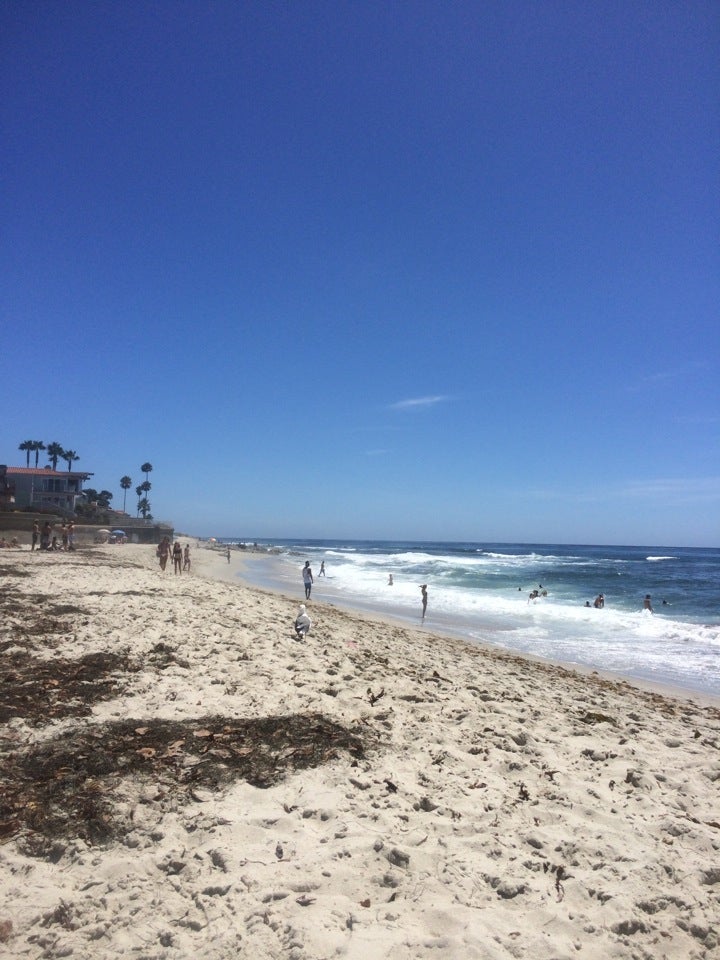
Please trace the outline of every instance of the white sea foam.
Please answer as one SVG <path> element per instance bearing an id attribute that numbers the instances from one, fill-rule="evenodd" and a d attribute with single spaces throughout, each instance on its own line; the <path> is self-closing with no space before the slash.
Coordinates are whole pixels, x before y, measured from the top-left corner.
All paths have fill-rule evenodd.
<path id="1" fill-rule="evenodd" d="M 310 557 L 316 576 L 312 598 L 369 609 L 419 623 L 421 611 L 420 585 L 427 582 L 429 595 L 426 627 L 511 649 L 642 678 L 653 678 L 694 689 L 720 693 L 720 623 L 702 621 L 710 606 L 683 601 L 688 587 L 673 587 L 672 578 L 677 572 L 669 555 L 647 557 L 643 552 L 629 558 L 619 550 L 617 556 L 597 550 L 540 553 L 536 550 L 457 550 L 393 549 L 331 545 L 308 545 L 286 556 L 283 580 L 295 590 L 299 583 L 300 558 Z M 671 601 L 669 606 L 657 606 L 654 616 L 639 609 L 648 587 Z M 660 580 L 648 580 L 642 566 L 647 560 L 666 560 Z M 548 596 L 529 601 L 529 592 L 540 580 L 548 586 Z M 601 609 L 584 605 L 603 589 L 606 605 Z M 327 578 L 316 577 L 321 559 L 326 560 Z"/>

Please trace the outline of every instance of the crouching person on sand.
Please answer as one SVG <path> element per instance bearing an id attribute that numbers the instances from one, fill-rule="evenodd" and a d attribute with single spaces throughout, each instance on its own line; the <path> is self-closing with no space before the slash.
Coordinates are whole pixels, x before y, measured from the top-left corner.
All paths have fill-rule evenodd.
<path id="1" fill-rule="evenodd" d="M 306 611 L 306 607 L 303 603 L 299 608 L 298 614 L 294 624 L 296 633 L 298 639 L 302 640 L 311 629 L 312 623 Z"/>

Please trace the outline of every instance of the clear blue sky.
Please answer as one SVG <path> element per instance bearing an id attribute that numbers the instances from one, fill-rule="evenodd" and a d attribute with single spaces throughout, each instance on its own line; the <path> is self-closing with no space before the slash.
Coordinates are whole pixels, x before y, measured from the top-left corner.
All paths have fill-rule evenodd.
<path id="1" fill-rule="evenodd" d="M 0 462 L 22 464 L 19 442 L 38 438 L 77 450 L 96 487 L 111 489 L 121 507 L 120 476 L 141 482 L 140 463 L 153 462 L 152 512 L 195 534 L 260 538 L 293 536 L 720 545 L 720 9 L 716 2 L 424 2 L 224 2 L 5 2 L 0 7 L 2 396 Z"/>

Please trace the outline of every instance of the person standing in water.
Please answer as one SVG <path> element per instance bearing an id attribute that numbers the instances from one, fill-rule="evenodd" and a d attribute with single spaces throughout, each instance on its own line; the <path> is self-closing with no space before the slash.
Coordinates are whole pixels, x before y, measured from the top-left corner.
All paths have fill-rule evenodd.
<path id="1" fill-rule="evenodd" d="M 326 577 L 325 564 L 324 559 L 322 562 L 321 560 L 321 564 L 319 572 L 319 576 L 323 576 Z"/>
<path id="2" fill-rule="evenodd" d="M 651 601 L 651 595 L 647 594 L 645 597 L 643 603 L 643 611 L 648 610 L 652 615 L 653 611 Z"/>
<path id="3" fill-rule="evenodd" d="M 427 594 L 427 584 L 424 584 L 420 587 L 422 595 L 422 616 L 421 621 L 423 624 L 426 616 L 427 602 L 428 599 Z"/>

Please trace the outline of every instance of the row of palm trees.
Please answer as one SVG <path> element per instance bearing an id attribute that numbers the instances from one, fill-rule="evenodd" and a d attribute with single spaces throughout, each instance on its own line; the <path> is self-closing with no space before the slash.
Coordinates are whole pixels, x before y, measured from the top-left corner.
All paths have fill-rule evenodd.
<path id="1" fill-rule="evenodd" d="M 52 442 L 46 446 L 43 441 L 27 440 L 19 444 L 19 450 L 26 452 L 26 461 L 27 467 L 30 467 L 30 455 L 33 451 L 35 455 L 35 467 L 37 468 L 39 464 L 39 455 L 42 450 L 46 451 L 53 470 L 57 470 L 57 463 L 60 459 L 65 460 L 68 464 L 68 471 L 71 471 L 73 462 L 80 459 L 79 455 L 73 450 L 65 450 L 62 445 L 56 442 Z"/>
<path id="2" fill-rule="evenodd" d="M 73 450 L 65 450 L 61 444 L 54 442 L 47 445 L 42 441 L 26 440 L 20 444 L 18 449 L 26 453 L 26 465 L 30 467 L 30 454 L 35 453 L 35 467 L 39 467 L 39 456 L 41 451 L 46 451 L 49 460 L 53 470 L 57 470 L 58 460 L 65 460 L 68 464 L 68 473 L 72 468 L 72 463 L 80 459 L 79 455 Z M 147 496 L 152 486 L 149 480 L 149 474 L 153 469 L 151 462 L 144 462 L 139 469 L 145 474 L 145 481 L 135 488 L 138 498 L 137 515 L 142 514 L 144 519 L 151 518 L 150 510 L 151 506 Z M 125 512 L 127 491 L 132 485 L 132 478 L 126 475 L 120 479 L 120 485 L 123 491 L 123 512 Z M 107 491 L 101 491 L 102 494 L 110 494 L 102 499 L 109 501 L 113 495 Z"/>
<path id="3" fill-rule="evenodd" d="M 151 518 L 150 510 L 151 506 L 147 496 L 152 486 L 148 478 L 149 474 L 153 468 L 151 463 L 147 462 L 140 466 L 141 472 L 145 474 L 145 481 L 136 487 L 136 493 L 138 497 L 137 511 L 137 515 L 142 514 L 144 519 Z M 125 512 L 127 491 L 132 485 L 132 480 L 130 476 L 125 475 L 120 480 L 120 485 L 123 490 L 123 512 Z"/>

